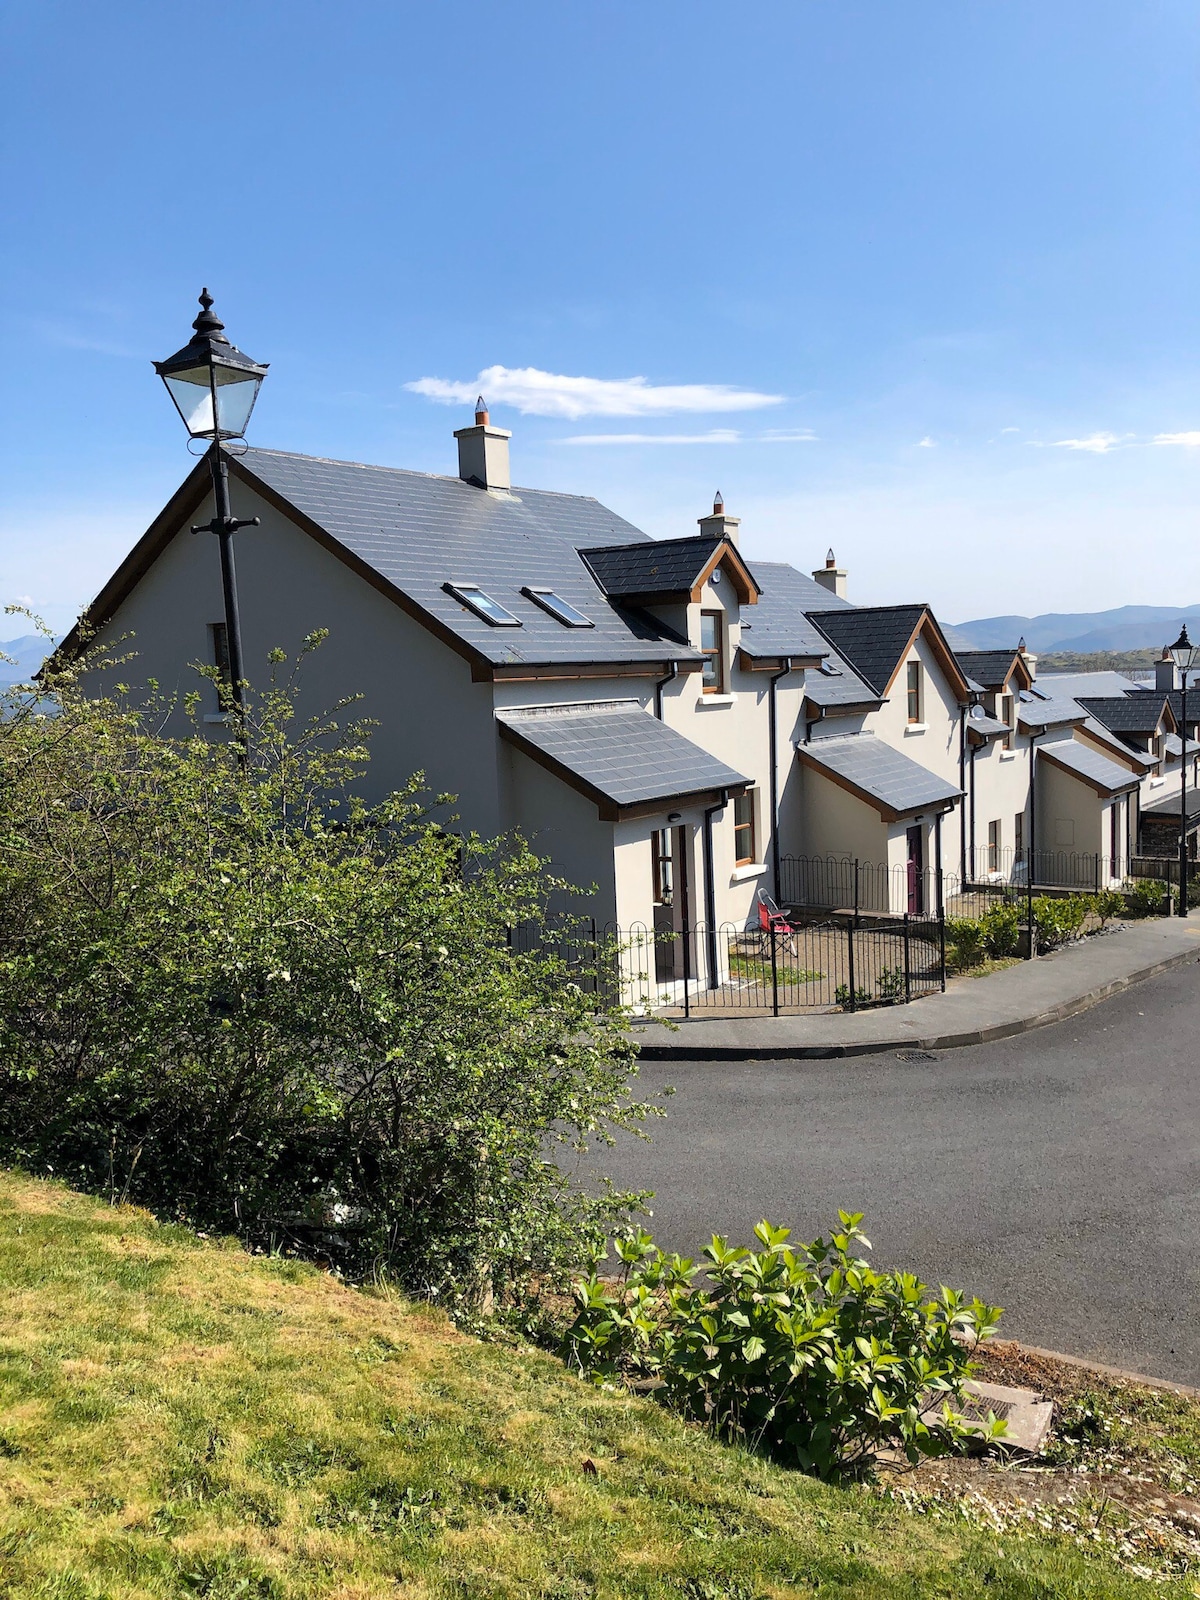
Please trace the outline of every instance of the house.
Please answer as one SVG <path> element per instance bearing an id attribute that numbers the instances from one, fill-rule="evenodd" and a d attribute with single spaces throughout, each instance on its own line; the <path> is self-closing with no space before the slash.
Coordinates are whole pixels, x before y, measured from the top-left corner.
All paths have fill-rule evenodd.
<path id="1" fill-rule="evenodd" d="M 1023 650 L 955 653 L 928 605 L 854 606 L 832 551 L 811 576 L 780 562 L 749 562 L 720 496 L 687 536 L 656 541 L 592 498 L 513 486 L 508 431 L 495 427 L 481 402 L 471 426 L 456 430 L 459 474 L 440 476 L 251 447 L 228 459 L 236 515 L 260 520 L 237 539 L 243 642 L 251 677 L 276 646 L 294 655 L 313 628 L 330 635 L 305 665 L 299 711 L 312 714 L 355 692 L 377 728 L 364 787 L 379 798 L 422 771 L 431 790 L 455 794 L 456 827 L 488 837 L 519 830 L 567 881 L 588 892 L 587 915 L 641 943 L 648 983 L 720 982 L 737 932 L 756 922 L 761 890 L 784 902 L 917 915 L 938 910 L 944 884 L 1019 878 L 1031 850 L 1104 857 L 1114 876 L 1137 840 L 1142 782 L 1170 761 L 1176 723 L 1169 695 L 1052 695 L 1036 682 L 1035 660 Z M 228 662 L 219 571 L 211 541 L 189 531 L 213 514 L 208 462 L 200 462 L 97 596 L 88 614 L 102 641 L 133 634 L 139 674 L 180 695 L 197 687 L 195 664 Z M 220 739 L 225 718 L 210 684 L 204 720 Z M 651 938 L 696 929 L 696 941 Z"/>

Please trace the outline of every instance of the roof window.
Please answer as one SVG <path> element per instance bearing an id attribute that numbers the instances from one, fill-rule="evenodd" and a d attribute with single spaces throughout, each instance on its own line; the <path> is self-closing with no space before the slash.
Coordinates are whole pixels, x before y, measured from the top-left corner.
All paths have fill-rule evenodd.
<path id="1" fill-rule="evenodd" d="M 818 669 L 823 675 L 834 677 L 843 675 L 842 668 L 827 659 L 821 661 Z"/>
<path id="2" fill-rule="evenodd" d="M 549 614 L 566 626 L 574 628 L 591 628 L 595 625 L 593 621 L 550 588 L 525 586 L 521 592 Z"/>
<path id="3" fill-rule="evenodd" d="M 443 589 L 492 626 L 515 627 L 523 626 L 521 621 L 475 584 L 446 582 Z"/>

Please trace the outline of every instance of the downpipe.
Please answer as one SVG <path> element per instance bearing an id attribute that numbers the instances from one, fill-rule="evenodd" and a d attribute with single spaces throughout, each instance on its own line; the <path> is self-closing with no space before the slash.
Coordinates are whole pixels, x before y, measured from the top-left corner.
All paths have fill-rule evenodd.
<path id="1" fill-rule="evenodd" d="M 706 945 L 708 972 L 707 989 L 714 990 L 719 987 L 717 955 L 718 950 L 716 921 L 714 856 L 712 832 L 712 820 L 715 814 L 724 810 L 728 804 L 728 790 L 722 790 L 719 802 L 703 811 L 703 841 L 705 892 L 707 931 Z"/>

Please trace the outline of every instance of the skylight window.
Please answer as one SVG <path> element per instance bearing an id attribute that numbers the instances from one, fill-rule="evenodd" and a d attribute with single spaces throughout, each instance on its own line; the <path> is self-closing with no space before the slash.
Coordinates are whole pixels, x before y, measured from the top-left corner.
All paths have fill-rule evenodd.
<path id="1" fill-rule="evenodd" d="M 821 662 L 818 669 L 822 674 L 831 677 L 842 676 L 843 672 L 841 668 L 830 661 L 826 659 Z"/>
<path id="2" fill-rule="evenodd" d="M 515 627 L 523 626 L 521 621 L 475 584 L 449 582 L 443 585 L 443 589 L 492 626 Z"/>
<path id="3" fill-rule="evenodd" d="M 525 586 L 521 592 L 548 613 L 566 626 L 574 628 L 594 628 L 594 622 L 550 588 Z"/>

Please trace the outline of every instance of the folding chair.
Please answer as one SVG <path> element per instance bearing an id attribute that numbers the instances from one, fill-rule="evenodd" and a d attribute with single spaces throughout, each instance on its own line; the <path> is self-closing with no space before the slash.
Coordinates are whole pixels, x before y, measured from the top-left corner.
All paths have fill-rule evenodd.
<path id="1" fill-rule="evenodd" d="M 781 946 L 794 956 L 797 954 L 796 939 L 797 929 L 784 913 L 764 890 L 760 888 L 756 898 L 760 949 L 764 958 L 769 957 L 771 934 L 775 934 L 777 940 L 776 949 Z"/>

